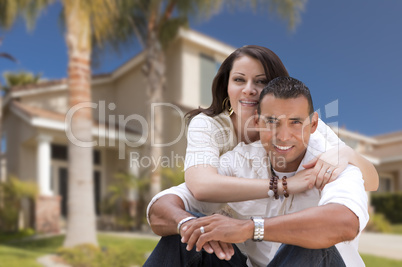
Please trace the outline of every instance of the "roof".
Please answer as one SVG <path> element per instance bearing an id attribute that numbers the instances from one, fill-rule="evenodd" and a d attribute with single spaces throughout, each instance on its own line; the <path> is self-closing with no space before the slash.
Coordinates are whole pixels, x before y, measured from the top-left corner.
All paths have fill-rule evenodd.
<path id="1" fill-rule="evenodd" d="M 350 131 L 342 128 L 332 127 L 333 130 L 343 137 L 347 137 L 352 139 L 374 145 L 386 145 L 388 144 L 402 142 L 402 131 L 399 131 L 370 137 L 362 134 Z"/>
<path id="2" fill-rule="evenodd" d="M 55 86 L 56 85 L 67 84 L 67 79 L 60 79 L 58 80 L 40 81 L 36 84 L 25 85 L 19 86 L 15 86 L 11 88 L 11 92 L 17 92 L 21 91 L 34 90 L 38 88 L 49 87 Z"/>
<path id="3" fill-rule="evenodd" d="M 364 152 L 365 155 L 381 158 L 385 158 L 389 157 L 400 156 L 402 157 L 402 143 L 399 143 L 401 144 L 385 146 L 381 147 L 381 146 L 372 150 L 373 151 Z"/>
<path id="4" fill-rule="evenodd" d="M 67 79 L 60 79 L 58 80 L 42 81 L 37 84 L 21 86 L 12 87 L 10 92 L 5 97 L 3 105 L 5 105 L 13 98 L 31 94 L 47 93 L 51 91 L 62 90 L 67 90 Z M 229 55 L 235 48 L 213 38 L 190 29 L 185 29 L 181 28 L 179 32 L 179 38 L 192 42 L 208 49 L 224 55 Z M 95 84 L 111 82 L 117 78 L 125 74 L 133 68 L 137 66 L 145 60 L 145 53 L 143 51 L 126 62 L 110 73 L 97 74 L 92 76 L 92 84 Z"/>
<path id="5" fill-rule="evenodd" d="M 36 94 L 44 92 L 48 92 L 56 90 L 67 90 L 68 81 L 65 77 L 64 79 L 52 80 L 44 80 L 40 81 L 36 84 L 17 86 L 12 87 L 9 94 L 7 96 L 11 94 L 11 98 L 19 97 L 19 96 L 23 95 Z M 105 73 L 101 74 L 92 75 L 92 80 L 95 84 L 98 80 L 102 80 L 110 78 L 113 75 L 110 73 Z"/>
<path id="6" fill-rule="evenodd" d="M 65 114 L 59 113 L 28 105 L 22 103 L 18 101 L 12 101 L 11 104 L 10 108 L 14 107 L 16 108 L 30 118 L 39 117 L 57 121 L 61 121 L 64 122 L 65 118 Z"/>
<path id="7" fill-rule="evenodd" d="M 389 140 L 401 139 L 402 141 L 402 131 L 396 131 L 398 132 L 394 132 L 380 135 L 374 136 L 374 138 L 380 141 Z"/>
<path id="8" fill-rule="evenodd" d="M 362 154 L 372 161 L 375 164 L 380 164 L 393 162 L 402 161 L 402 143 L 400 143 L 396 145 L 378 146 L 380 147 L 375 148 L 371 151 L 363 152 Z"/>
<path id="9" fill-rule="evenodd" d="M 65 122 L 66 114 L 56 112 L 47 110 L 42 108 L 30 106 L 14 100 L 10 104 L 10 110 L 25 121 L 34 127 L 47 128 L 55 130 L 60 130 L 65 131 L 66 129 Z M 105 129 L 111 125 L 107 122 L 101 123 L 98 121 L 94 120 L 93 125 L 94 129 L 93 130 L 94 135 L 98 135 L 100 131 L 99 130 L 100 128 Z M 125 132 L 130 133 L 134 135 L 139 135 L 142 133 L 135 129 L 125 126 Z M 117 131 L 120 129 L 118 124 L 114 124 L 114 130 Z M 117 134 L 114 136 L 118 136 Z"/>

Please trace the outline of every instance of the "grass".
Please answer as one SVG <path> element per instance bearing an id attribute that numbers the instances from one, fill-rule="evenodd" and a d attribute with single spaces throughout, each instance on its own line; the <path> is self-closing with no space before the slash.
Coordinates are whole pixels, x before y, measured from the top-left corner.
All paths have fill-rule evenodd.
<path id="1" fill-rule="evenodd" d="M 61 247 L 65 236 L 58 236 L 45 239 L 11 243 L 4 244 L 0 244 L 0 267 L 18 267 L 22 266 L 27 267 L 42 267 L 36 261 L 37 258 L 43 255 L 54 253 Z M 137 262 L 133 262 L 132 265 L 137 265 L 141 266 L 145 260 L 144 255 L 152 250 L 158 241 L 148 239 L 116 237 L 99 234 L 98 239 L 100 247 L 106 247 L 109 249 L 125 249 L 130 248 L 135 256 L 133 258 L 137 258 Z M 362 257 L 367 267 L 387 267 L 402 266 L 402 261 L 393 260 L 385 258 L 362 254 Z"/>
<path id="2" fill-rule="evenodd" d="M 361 256 L 366 266 L 367 267 L 389 267 L 402 266 L 402 261 L 394 260 L 386 258 L 369 255 L 363 254 L 361 254 Z"/>
<path id="3" fill-rule="evenodd" d="M 61 246 L 63 241 L 63 237 L 59 236 L 59 237 L 46 238 L 46 239 L 12 243 L 0 244 L 0 266 L 3 267 L 16 267 L 20 266 L 29 267 L 41 267 L 35 260 L 40 256 L 56 252 L 57 247 Z"/>
<path id="4" fill-rule="evenodd" d="M 391 227 L 391 233 L 395 234 L 399 234 L 402 235 L 402 224 L 392 224 Z"/>
<path id="5" fill-rule="evenodd" d="M 56 253 L 57 249 L 61 247 L 65 236 L 58 236 L 44 239 L 19 242 L 12 243 L 0 244 L 0 267 L 18 267 L 22 266 L 27 267 L 42 267 L 36 261 L 37 258 L 47 254 Z M 141 266 L 145 261 L 145 254 L 152 251 L 157 242 L 156 240 L 113 237 L 99 234 L 98 237 L 99 246 L 116 250 L 125 248 L 127 251 L 127 248 L 132 249 L 133 255 L 132 255 L 136 262 L 132 262 L 132 265 L 137 265 Z"/>

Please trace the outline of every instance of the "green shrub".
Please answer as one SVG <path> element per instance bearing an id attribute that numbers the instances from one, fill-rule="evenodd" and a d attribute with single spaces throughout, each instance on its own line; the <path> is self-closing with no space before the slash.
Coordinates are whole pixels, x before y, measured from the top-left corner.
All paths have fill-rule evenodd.
<path id="1" fill-rule="evenodd" d="M 402 193 L 383 193 L 379 194 L 371 194 L 371 203 L 374 208 L 375 212 L 376 213 L 380 213 L 384 214 L 387 219 L 392 223 L 402 223 Z"/>
<path id="2" fill-rule="evenodd" d="M 19 215 L 21 208 L 21 203 L 23 199 L 27 199 L 30 201 L 34 201 L 34 200 L 38 194 L 38 190 L 37 185 L 31 182 L 26 182 L 22 181 L 15 177 L 9 177 L 6 182 L 0 183 L 0 232 L 18 232 L 18 223 Z"/>
<path id="3" fill-rule="evenodd" d="M 107 194 L 102 201 L 101 207 L 102 211 L 102 215 L 113 217 L 113 223 L 110 224 L 113 230 L 124 230 L 126 231 L 136 229 L 140 229 L 145 219 L 145 209 L 147 204 L 145 201 L 145 194 L 149 189 L 149 177 L 145 175 L 136 176 L 123 172 L 119 172 L 114 175 L 113 183 L 110 184 L 107 189 Z M 138 194 L 138 198 L 135 204 L 136 211 L 133 212 L 133 201 L 128 199 L 128 197 L 130 190 L 136 190 Z M 133 213 L 137 215 L 135 217 Z"/>
<path id="4" fill-rule="evenodd" d="M 372 232 L 377 232 L 386 233 L 391 232 L 391 225 L 384 215 L 379 213 L 375 213 L 377 214 L 372 214 L 370 215 L 370 219 L 365 229 L 366 230 Z"/>
<path id="5" fill-rule="evenodd" d="M 172 187 L 172 186 L 176 186 L 184 182 L 184 167 L 182 166 L 178 166 L 174 168 L 162 168 L 161 172 L 162 180 L 162 189 L 166 189 Z"/>
<path id="6" fill-rule="evenodd" d="M 21 230 L 22 231 L 14 232 L 0 233 L 0 243 L 4 243 L 10 241 L 14 241 L 19 240 L 24 238 L 29 237 L 35 234 L 35 232 L 34 230 L 30 228 L 28 228 Z"/>

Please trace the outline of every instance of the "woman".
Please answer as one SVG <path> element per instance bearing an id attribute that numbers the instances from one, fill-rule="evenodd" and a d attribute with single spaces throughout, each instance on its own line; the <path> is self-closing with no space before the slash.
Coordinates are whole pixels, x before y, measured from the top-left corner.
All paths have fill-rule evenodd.
<path id="1" fill-rule="evenodd" d="M 232 149 L 240 142 L 250 143 L 259 139 L 258 132 L 251 127 L 251 122 L 257 106 L 260 92 L 269 81 L 280 76 L 288 76 L 288 72 L 277 55 L 267 48 L 253 45 L 248 45 L 235 50 L 222 64 L 212 84 L 213 101 L 210 107 L 206 109 L 200 108 L 189 113 L 188 144 L 186 153 L 185 172 L 186 184 L 197 200 L 211 202 L 229 202 L 242 201 L 267 197 L 268 184 L 265 180 L 240 178 L 219 175 L 217 171 L 218 157 L 224 153 Z M 359 167 L 363 174 L 366 191 L 375 191 L 378 186 L 378 175 L 373 165 L 337 138 L 334 132 L 320 120 L 317 134 L 323 134 L 331 145 L 336 147 L 321 155 L 319 159 L 304 166 L 313 170 L 298 173 L 296 176 L 305 175 L 313 175 L 317 177 L 315 186 L 320 189 L 327 183 L 338 176 L 346 167 L 348 163 Z M 338 151 L 338 143 L 342 144 Z"/>

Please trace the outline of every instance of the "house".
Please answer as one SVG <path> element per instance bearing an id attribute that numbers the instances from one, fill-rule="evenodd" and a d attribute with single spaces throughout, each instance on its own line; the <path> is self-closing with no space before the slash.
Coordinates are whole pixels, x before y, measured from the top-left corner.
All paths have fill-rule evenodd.
<path id="1" fill-rule="evenodd" d="M 113 180 L 116 173 L 123 172 L 138 175 L 140 169 L 151 166 L 150 160 L 155 160 L 165 167 L 175 167 L 184 161 L 186 142 L 184 122 L 184 113 L 199 106 L 209 106 L 212 100 L 211 91 L 211 82 L 221 63 L 235 48 L 192 30 L 181 29 L 177 37 L 167 50 L 166 57 L 167 84 L 164 93 L 164 103 L 149 103 L 146 91 L 146 82 L 141 69 L 145 56 L 144 52 L 139 54 L 111 73 L 93 76 L 92 83 L 92 102 L 68 109 L 67 80 L 46 81 L 35 85 L 15 87 L 3 99 L 3 136 L 6 146 L 6 172 L 23 180 L 36 182 L 40 190 L 40 196 L 36 213 L 36 228 L 42 231 L 51 231 L 58 226 L 48 226 L 57 224 L 58 214 L 65 218 L 67 211 L 68 152 L 67 147 L 68 141 L 81 142 L 65 129 L 76 109 L 85 106 L 93 108 L 94 174 L 95 202 L 97 203 L 96 212 L 100 213 L 99 204 Z M 374 163 L 380 175 L 380 191 L 402 191 L 402 133 L 397 133 L 374 137 L 368 137 L 338 128 L 339 137 Z M 148 116 L 153 109 L 162 109 L 164 128 L 163 140 L 159 141 L 162 148 L 162 157 L 158 159 L 151 159 L 147 153 L 145 142 L 148 138 L 153 138 L 152 134 L 148 134 L 148 124 L 153 121 Z M 28 225 L 32 215 L 27 212 L 24 217 Z M 130 195 L 135 200 L 135 191 Z"/>
<path id="2" fill-rule="evenodd" d="M 36 228 L 53 223 L 37 217 L 57 217 L 58 211 L 65 217 L 67 213 L 68 152 L 67 147 L 68 141 L 81 142 L 65 129 L 75 111 L 84 106 L 93 108 L 94 173 L 95 202 L 99 204 L 114 176 L 118 172 L 126 172 L 138 176 L 139 168 L 150 166 L 150 160 L 163 161 L 165 167 L 174 167 L 184 162 L 186 139 L 183 115 L 192 108 L 209 105 L 212 100 L 210 85 L 214 76 L 222 61 L 232 52 L 234 48 L 214 39 L 191 30 L 182 29 L 166 53 L 166 70 L 167 82 L 164 94 L 164 103 L 152 104 L 147 100 L 146 81 L 141 69 L 146 53 L 139 54 L 111 73 L 94 76 L 92 80 L 92 102 L 68 109 L 67 80 L 46 81 L 35 85 L 15 87 L 3 99 L 3 136 L 6 147 L 5 155 L 7 173 L 14 175 L 22 180 L 37 182 L 40 190 L 40 197 L 38 204 L 42 209 L 36 209 Z M 144 143 L 148 138 L 153 138 L 152 134 L 147 134 L 147 124 L 153 121 L 147 117 L 151 109 L 162 109 L 164 128 L 163 140 L 156 140 L 162 143 L 162 159 L 154 159 L 148 158 Z M 26 222 L 33 214 L 25 214 Z M 37 215 L 44 209 L 44 215 Z M 98 205 L 95 210 L 100 213 Z"/>
<path id="3" fill-rule="evenodd" d="M 334 130 L 344 142 L 368 159 L 369 161 L 373 163 L 376 168 L 379 175 L 379 187 L 377 191 L 372 193 L 393 192 L 398 192 L 402 191 L 402 132 L 397 132 L 386 134 L 370 137 L 349 131 L 345 129 L 339 128 Z"/>

